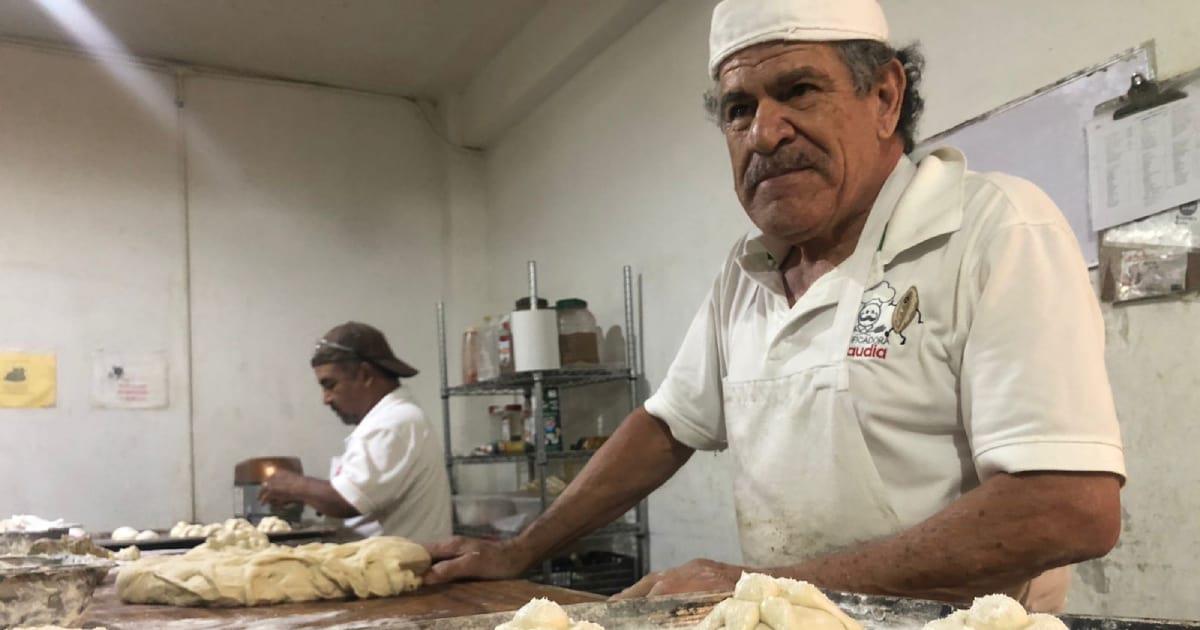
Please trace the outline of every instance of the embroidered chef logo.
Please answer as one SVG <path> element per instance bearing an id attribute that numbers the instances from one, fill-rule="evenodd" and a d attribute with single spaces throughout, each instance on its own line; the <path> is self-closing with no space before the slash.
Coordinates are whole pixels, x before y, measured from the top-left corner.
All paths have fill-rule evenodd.
<path id="1" fill-rule="evenodd" d="M 919 297 L 915 285 L 897 298 L 897 292 L 888 281 L 882 281 L 864 293 L 851 338 L 847 355 L 853 357 L 886 359 L 889 345 L 896 339 L 901 346 L 907 342 L 907 337 L 903 332 L 915 322 L 920 325 L 923 321 L 919 306 Z"/>

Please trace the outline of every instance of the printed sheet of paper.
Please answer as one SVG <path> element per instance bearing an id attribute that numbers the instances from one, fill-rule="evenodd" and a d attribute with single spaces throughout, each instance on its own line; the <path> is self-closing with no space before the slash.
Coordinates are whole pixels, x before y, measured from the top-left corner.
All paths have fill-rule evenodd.
<path id="1" fill-rule="evenodd" d="M 101 350 L 94 353 L 92 379 L 92 402 L 95 407 L 115 409 L 144 409 L 163 408 L 168 405 L 168 368 L 165 353 L 160 352 L 138 353 L 122 353 Z"/>
<path id="2" fill-rule="evenodd" d="M 1089 159 L 1089 189 L 1093 228 L 1103 230 L 1200 199 L 1200 95 L 1195 95 L 1118 120 L 1112 120 L 1111 115 L 1094 118 L 1086 127 Z"/>
<path id="3" fill-rule="evenodd" d="M 0 351 L 0 408 L 47 408 L 56 406 L 56 380 L 57 374 L 56 355 L 52 353 L 37 353 Z"/>

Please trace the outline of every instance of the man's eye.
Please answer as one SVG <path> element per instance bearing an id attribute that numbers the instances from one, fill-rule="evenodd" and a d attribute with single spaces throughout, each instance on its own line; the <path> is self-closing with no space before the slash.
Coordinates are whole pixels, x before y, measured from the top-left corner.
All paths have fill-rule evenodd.
<path id="1" fill-rule="evenodd" d="M 795 98 L 803 96 L 813 90 L 814 86 L 807 83 L 798 83 L 793 85 L 789 91 L 788 98 Z"/>
<path id="2" fill-rule="evenodd" d="M 726 109 L 725 118 L 725 122 L 731 122 L 747 116 L 751 115 L 753 110 L 750 105 L 743 103 L 737 103 L 729 105 Z"/>

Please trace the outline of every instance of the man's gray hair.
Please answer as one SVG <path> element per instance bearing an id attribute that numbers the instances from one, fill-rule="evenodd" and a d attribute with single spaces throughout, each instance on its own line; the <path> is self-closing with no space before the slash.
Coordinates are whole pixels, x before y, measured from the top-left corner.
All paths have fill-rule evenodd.
<path id="1" fill-rule="evenodd" d="M 903 140 L 905 153 L 911 153 L 915 146 L 915 140 L 918 123 L 924 108 L 924 100 L 919 92 L 925 61 L 918 42 L 899 49 L 894 48 L 887 43 L 871 40 L 847 40 L 849 41 L 830 42 L 848 68 L 857 94 L 861 96 L 866 95 L 875 85 L 879 78 L 879 70 L 894 58 L 901 63 L 907 80 L 896 131 Z M 704 95 L 704 105 L 710 116 L 720 124 L 718 89 L 715 87 Z"/>

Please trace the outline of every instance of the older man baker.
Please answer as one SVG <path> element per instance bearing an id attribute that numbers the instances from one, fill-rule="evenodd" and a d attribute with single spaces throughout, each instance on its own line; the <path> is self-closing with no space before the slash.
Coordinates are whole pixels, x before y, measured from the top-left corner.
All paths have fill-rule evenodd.
<path id="1" fill-rule="evenodd" d="M 1120 533 L 1119 493 L 1124 473 L 1121 442 L 1104 366 L 1102 322 L 1075 239 L 1055 205 L 1036 186 L 1010 176 L 968 172 L 962 155 L 947 148 L 915 162 L 908 155 L 921 102 L 916 89 L 921 63 L 914 50 L 896 51 L 887 44 L 887 25 L 876 0 L 725 0 L 714 9 L 709 69 L 717 84 L 709 100 L 727 142 L 738 198 L 757 230 L 736 243 L 657 394 L 632 414 L 551 509 L 515 540 L 501 544 L 459 539 L 436 545 L 431 580 L 512 575 L 628 509 L 671 476 L 698 449 L 729 449 L 734 460 L 734 492 L 744 560 L 752 566 L 841 590 L 951 599 L 998 590 L 1015 594 L 1034 610 L 1057 610 L 1064 601 L 1069 564 L 1108 553 Z M 730 589 L 742 567 L 701 560 L 647 577 L 625 595 Z"/>

